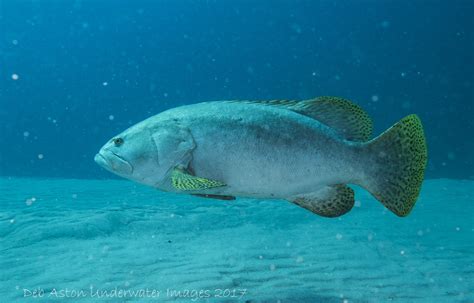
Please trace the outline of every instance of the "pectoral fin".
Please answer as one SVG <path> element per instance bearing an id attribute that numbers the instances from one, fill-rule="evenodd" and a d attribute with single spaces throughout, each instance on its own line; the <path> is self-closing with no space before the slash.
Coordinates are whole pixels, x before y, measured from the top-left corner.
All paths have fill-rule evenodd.
<path id="1" fill-rule="evenodd" d="M 222 182 L 194 176 L 189 174 L 182 169 L 174 168 L 171 174 L 171 179 L 173 187 L 178 190 L 185 191 L 193 191 L 213 188 L 218 187 L 226 186 L 226 184 Z"/>
<path id="2" fill-rule="evenodd" d="M 338 217 L 350 211 L 354 204 L 354 191 L 346 185 L 341 184 L 328 187 L 321 191 L 304 195 L 293 197 L 290 201 L 314 213 L 324 217 Z"/>

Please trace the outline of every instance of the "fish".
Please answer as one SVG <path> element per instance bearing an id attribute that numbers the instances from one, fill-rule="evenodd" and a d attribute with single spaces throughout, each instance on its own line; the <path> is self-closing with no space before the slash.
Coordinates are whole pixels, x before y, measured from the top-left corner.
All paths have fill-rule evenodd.
<path id="1" fill-rule="evenodd" d="M 323 96 L 307 100 L 230 101 L 211 101 L 171 108 L 137 123 L 109 140 L 95 156 L 95 161 L 104 168 L 117 175 L 164 191 L 223 200 L 232 200 L 238 197 L 261 199 L 281 199 L 289 201 L 317 215 L 332 218 L 344 215 L 352 209 L 355 203 L 353 186 L 362 187 L 397 216 L 404 217 L 411 212 L 419 196 L 427 163 L 427 147 L 422 123 L 416 114 L 408 115 L 376 137 L 372 138 L 373 124 L 369 116 L 359 105 L 341 97 Z"/>

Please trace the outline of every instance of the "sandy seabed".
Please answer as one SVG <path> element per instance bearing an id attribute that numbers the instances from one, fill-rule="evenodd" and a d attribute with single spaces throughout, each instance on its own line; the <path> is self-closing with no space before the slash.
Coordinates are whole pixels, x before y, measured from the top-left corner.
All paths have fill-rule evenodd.
<path id="1" fill-rule="evenodd" d="M 407 218 L 397 218 L 362 189 L 356 189 L 356 207 L 345 216 L 334 219 L 322 218 L 285 201 L 242 199 L 223 201 L 164 193 L 126 181 L 107 180 L 31 179 L 3 177 L 0 181 L 0 302 L 312 302 L 474 302 L 474 181 L 439 179 L 426 181 L 420 198 L 413 212 Z"/>

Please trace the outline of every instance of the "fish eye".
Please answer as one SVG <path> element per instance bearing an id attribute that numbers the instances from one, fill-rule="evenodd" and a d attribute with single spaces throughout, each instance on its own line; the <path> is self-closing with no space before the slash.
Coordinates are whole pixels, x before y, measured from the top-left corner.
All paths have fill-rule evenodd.
<path id="1" fill-rule="evenodd" d="M 119 137 L 120 138 L 114 138 L 113 140 L 113 144 L 114 142 L 115 146 L 119 146 L 123 144 L 124 142 L 124 140 L 123 139 Z"/>

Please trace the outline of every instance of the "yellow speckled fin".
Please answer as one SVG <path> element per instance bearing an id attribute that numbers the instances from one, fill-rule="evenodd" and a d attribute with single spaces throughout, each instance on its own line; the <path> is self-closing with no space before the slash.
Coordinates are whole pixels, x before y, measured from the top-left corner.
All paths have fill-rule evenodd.
<path id="1" fill-rule="evenodd" d="M 341 136 L 348 140 L 364 142 L 369 140 L 372 136 L 373 124 L 368 114 L 358 105 L 342 98 L 336 97 L 324 96 L 313 99 L 302 101 L 292 106 L 293 110 L 316 119 L 337 131 Z"/>
<path id="2" fill-rule="evenodd" d="M 376 138 L 366 144 L 366 148 L 368 159 L 370 165 L 364 173 L 364 179 L 357 182 L 365 188 L 378 200 L 386 207 L 398 216 L 405 216 L 409 214 L 415 203 L 418 197 L 424 177 L 425 168 L 427 163 L 427 148 L 423 129 L 420 119 L 415 115 L 409 115 L 401 120 Z"/>
<path id="3" fill-rule="evenodd" d="M 290 201 L 314 213 L 324 217 L 338 217 L 346 213 L 351 210 L 354 204 L 354 191 L 346 185 L 339 184 L 339 185 L 330 186 L 322 192 L 319 192 L 303 195 L 290 199 Z"/>
<path id="4" fill-rule="evenodd" d="M 204 178 L 193 176 L 182 170 L 184 169 L 174 168 L 171 174 L 171 179 L 173 187 L 178 190 L 185 191 L 191 191 L 200 190 L 218 187 L 226 186 L 226 184 L 219 181 L 212 180 Z"/>

